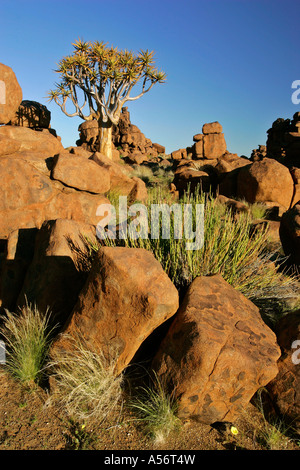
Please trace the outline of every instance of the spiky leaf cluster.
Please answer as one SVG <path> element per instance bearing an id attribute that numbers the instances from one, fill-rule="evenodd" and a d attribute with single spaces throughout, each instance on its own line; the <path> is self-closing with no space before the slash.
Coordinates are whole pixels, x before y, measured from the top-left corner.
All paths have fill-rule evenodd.
<path id="1" fill-rule="evenodd" d="M 166 74 L 155 67 L 154 51 L 143 50 L 135 54 L 131 51 L 110 47 L 106 43 L 97 41 L 93 42 L 79 40 L 72 44 L 74 48 L 73 54 L 64 57 L 59 63 L 56 71 L 60 76 L 60 82 L 56 83 L 56 89 L 49 92 L 49 101 L 54 100 L 68 116 L 78 116 L 86 120 L 96 119 L 105 122 L 110 121 L 113 125 L 118 123 L 120 111 L 126 101 L 136 100 L 150 90 L 155 83 L 163 83 L 166 79 Z M 69 113 L 66 109 L 68 98 L 73 104 L 75 109 L 74 113 Z M 139 84 L 141 90 L 134 96 L 130 95 L 134 87 Z M 84 97 L 79 105 L 79 89 Z M 83 114 L 88 106 L 89 114 Z"/>

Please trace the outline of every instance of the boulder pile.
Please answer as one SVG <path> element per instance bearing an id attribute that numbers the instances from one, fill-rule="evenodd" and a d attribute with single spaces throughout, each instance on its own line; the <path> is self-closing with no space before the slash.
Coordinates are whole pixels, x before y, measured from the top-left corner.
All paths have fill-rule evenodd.
<path id="1" fill-rule="evenodd" d="M 68 350 L 73 347 L 68 338 L 82 336 L 88 347 L 100 349 L 107 358 L 114 361 L 116 376 L 129 368 L 147 340 L 161 328 L 164 332 L 151 349 L 151 368 L 177 399 L 181 419 L 193 418 L 207 424 L 223 421 L 234 421 L 260 388 L 268 385 L 280 409 L 293 420 L 299 408 L 298 393 L 293 394 L 292 387 L 299 386 L 299 374 L 285 359 L 291 354 L 290 341 L 299 333 L 299 313 L 275 333 L 264 322 L 257 307 L 231 286 L 219 275 L 197 277 L 190 285 L 182 302 L 175 286 L 152 253 L 140 248 L 97 246 L 96 227 L 101 219 L 97 214 L 98 205 L 109 202 L 107 196 L 111 190 L 127 196 L 132 201 L 147 199 L 147 189 L 143 181 L 130 175 L 126 165 L 119 162 L 117 148 L 114 161 L 95 151 L 96 132 L 90 123 L 83 123 L 80 129 L 80 145 L 65 149 L 56 133 L 50 126 L 50 114 L 44 106 L 32 101 L 22 101 L 21 89 L 11 69 L 0 63 L 0 122 L 5 125 L 0 127 L 0 312 L 15 311 L 27 302 L 35 304 L 42 313 L 50 309 L 52 321 L 59 324 L 60 330 L 52 346 L 52 352 Z M 285 250 L 289 250 L 295 263 L 299 263 L 299 203 L 291 206 L 299 180 L 298 172 L 267 156 L 252 161 L 228 152 L 221 124 L 216 122 L 203 125 L 202 134 L 195 134 L 193 147 L 173 152 L 170 159 L 162 158 L 163 166 L 174 165 L 176 171 L 172 191 L 183 191 L 191 182 L 193 188 L 200 182 L 204 190 L 218 193 L 219 200 L 237 211 L 247 211 L 247 206 L 234 198 L 238 196 L 250 202 L 260 201 L 279 206 L 285 210 L 280 232 Z M 164 154 L 164 147 L 151 143 L 130 121 L 128 111 L 124 108 L 119 126 L 114 131 L 115 147 L 120 146 L 130 163 Z M 95 254 L 91 257 L 91 248 L 96 246 Z"/>
<path id="2" fill-rule="evenodd" d="M 165 154 L 165 147 L 160 144 L 154 143 L 141 132 L 139 128 L 131 123 L 130 114 L 127 107 L 123 107 L 120 117 L 118 125 L 113 127 L 114 158 L 118 159 L 120 155 L 130 163 L 135 163 L 140 164 L 150 158 Z M 96 121 L 86 121 L 78 127 L 80 138 L 76 142 L 77 145 L 89 151 L 93 152 L 97 150 L 98 134 L 98 125 Z"/>
<path id="3" fill-rule="evenodd" d="M 202 128 L 202 132 L 193 136 L 194 144 L 190 147 L 172 152 L 171 157 L 175 165 L 174 184 L 179 193 L 187 190 L 188 186 L 193 190 L 199 185 L 203 190 L 235 199 L 243 200 L 251 204 L 256 203 L 263 203 L 269 208 L 275 208 L 280 215 L 297 203 L 300 199 L 300 162 L 299 158 L 300 146 L 300 113 L 295 113 L 292 121 L 279 119 L 273 123 L 272 127 L 268 132 L 267 145 L 260 145 L 258 149 L 253 150 L 250 159 L 227 151 L 226 143 L 220 122 L 205 123 Z"/>
<path id="4" fill-rule="evenodd" d="M 293 166 L 300 167 L 300 112 L 296 112 L 291 120 L 287 119 L 279 118 L 273 122 L 272 127 L 267 132 L 268 135 L 266 145 L 268 156 L 281 162 L 288 166 Z"/>
<path id="5" fill-rule="evenodd" d="M 106 195 L 111 190 L 123 190 L 125 194 L 133 198 L 138 197 L 140 201 L 147 196 L 146 187 L 141 180 L 129 176 L 125 166 L 96 153 L 87 151 L 78 147 L 64 148 L 60 138 L 50 126 L 50 113 L 45 106 L 33 101 L 22 101 L 22 91 L 12 70 L 0 63 L 1 81 L 4 85 L 2 89 L 5 94 L 0 105 L 0 122 L 6 125 L 0 126 L 0 171 L 2 183 L 0 190 L 0 239 L 7 239 L 13 231 L 25 229 L 40 228 L 44 221 L 60 218 L 74 220 L 78 222 L 92 224 L 96 226 L 100 219 L 96 214 L 98 205 L 108 202 Z"/>

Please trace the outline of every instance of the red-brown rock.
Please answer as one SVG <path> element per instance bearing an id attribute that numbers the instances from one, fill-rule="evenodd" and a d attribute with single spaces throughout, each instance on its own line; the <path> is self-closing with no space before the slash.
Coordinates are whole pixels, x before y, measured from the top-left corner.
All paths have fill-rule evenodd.
<path id="1" fill-rule="evenodd" d="M 17 312 L 17 299 L 23 285 L 26 273 L 34 254 L 34 248 L 36 235 L 38 231 L 37 229 L 21 229 L 19 230 L 15 230 L 9 234 L 3 260 L 1 261 L 0 278 L 0 314 L 4 313 L 6 308 L 7 309 L 12 312 Z"/>
<path id="2" fill-rule="evenodd" d="M 8 66 L 0 63 L 0 124 L 7 124 L 14 116 L 22 100 L 22 90 L 14 73 L 12 69 Z"/>
<path id="3" fill-rule="evenodd" d="M 106 169 L 109 173 L 110 177 L 111 190 L 113 190 L 120 193 L 120 195 L 129 195 L 135 186 L 135 182 L 130 177 L 124 166 L 113 161 L 109 159 L 104 155 L 99 152 L 95 152 L 90 158 L 92 160 L 102 167 Z"/>
<path id="4" fill-rule="evenodd" d="M 196 142 L 202 141 L 203 139 L 203 134 L 198 133 L 200 134 L 195 134 L 193 137 L 193 141 Z"/>
<path id="5" fill-rule="evenodd" d="M 134 201 L 144 202 L 146 201 L 148 197 L 148 193 L 146 185 L 144 181 L 137 177 L 132 177 L 132 180 L 134 183 L 133 189 L 131 191 L 128 196 L 129 202 L 136 202 Z"/>
<path id="6" fill-rule="evenodd" d="M 267 201 L 279 204 L 287 209 L 289 208 L 292 200 L 294 188 L 293 180 L 288 168 L 281 164 L 275 160 L 268 158 L 264 158 L 263 160 L 254 162 L 252 165 L 244 167 L 239 171 L 237 185 L 237 191 L 238 197 L 251 203 L 258 202 L 265 202 Z"/>
<path id="7" fill-rule="evenodd" d="M 262 320 L 258 308 L 230 285 L 219 274 L 209 277 L 198 277 L 192 282 L 175 318 L 154 359 L 152 365 L 159 378 L 178 401 L 179 407 L 178 415 L 183 418 L 194 417 L 204 423 L 210 424 L 220 421 L 234 421 L 251 399 L 256 391 L 271 381 L 277 374 L 278 368 L 276 363 L 280 355 L 280 350 L 276 342 L 276 336 Z"/>
<path id="8" fill-rule="evenodd" d="M 28 161 L 18 158 L 2 157 L 0 160 L 0 172 L 1 176 L 0 195 L 0 238 L 7 238 L 12 231 L 19 229 L 40 228 L 44 221 L 53 219 L 62 218 L 71 219 L 80 222 L 96 225 L 101 219 L 97 214 L 97 209 L 100 204 L 109 202 L 106 198 L 101 195 L 96 195 L 66 187 L 62 183 L 52 180 L 44 173 L 40 171 Z M 41 158 L 41 165 L 43 161 Z"/>
<path id="9" fill-rule="evenodd" d="M 186 149 L 180 149 L 173 151 L 171 154 L 171 158 L 174 160 L 178 160 L 185 159 L 187 157 L 187 153 Z"/>
<path id="10" fill-rule="evenodd" d="M 116 361 L 116 374 L 120 373 L 129 363 L 142 343 L 155 329 L 169 318 L 174 315 L 178 308 L 178 292 L 152 253 L 143 249 L 116 247 L 105 247 L 100 249 L 88 278 L 77 303 L 62 333 L 70 335 L 80 334 L 91 348 L 99 348 L 108 359 L 113 356 Z M 61 338 L 54 344 L 53 348 L 68 349 L 70 346 L 66 338 Z"/>
<path id="11" fill-rule="evenodd" d="M 59 181 L 68 186 L 84 191 L 86 191 L 97 194 L 103 194 L 109 191 L 110 187 L 110 177 L 109 173 L 105 168 L 101 167 L 91 160 L 81 156 L 73 156 L 70 154 L 62 153 L 55 157 L 52 172 L 52 178 Z"/>
<path id="12" fill-rule="evenodd" d="M 211 187 L 211 180 L 209 175 L 207 172 L 198 170 L 190 167 L 183 166 L 178 169 L 175 173 L 173 183 L 175 184 L 176 188 L 181 194 L 185 191 L 187 191 L 189 187 L 191 191 L 194 191 L 197 187 L 205 192 L 209 192 Z"/>
<path id="13" fill-rule="evenodd" d="M 143 163 L 146 160 L 145 155 L 144 155 L 140 152 L 135 152 L 128 155 L 127 159 L 130 164 L 135 164 L 139 165 Z"/>
<path id="14" fill-rule="evenodd" d="M 224 135 L 223 133 L 213 133 L 209 134 L 205 134 L 203 140 L 203 154 L 204 158 L 211 159 L 215 159 L 219 158 L 225 153 L 226 149 L 226 144 L 225 140 Z"/>
<path id="15" fill-rule="evenodd" d="M 0 129 L 0 157 L 9 155 L 21 151 L 31 151 L 43 153 L 44 158 L 51 157 L 59 153 L 64 151 L 64 149 L 59 138 L 54 135 L 50 130 L 46 129 L 39 130 L 39 131 L 25 127 L 13 126 L 2 126 Z"/>
<path id="16" fill-rule="evenodd" d="M 15 115 L 11 120 L 9 124 L 15 126 L 20 126 L 32 128 L 50 128 L 51 114 L 47 107 L 35 101 L 23 100 L 20 105 Z"/>
<path id="17" fill-rule="evenodd" d="M 193 147 L 193 158 L 198 159 L 202 159 L 203 157 L 203 141 L 202 139 L 200 140 L 195 142 L 194 146 Z"/>
<path id="18" fill-rule="evenodd" d="M 215 121 L 216 122 L 206 123 L 204 124 L 202 128 L 202 133 L 205 134 L 221 134 L 223 131 L 222 126 L 219 122 Z"/>
<path id="19" fill-rule="evenodd" d="M 165 154 L 165 146 L 162 145 L 157 143 L 152 143 L 153 148 L 157 150 L 158 154 L 163 155 Z"/>

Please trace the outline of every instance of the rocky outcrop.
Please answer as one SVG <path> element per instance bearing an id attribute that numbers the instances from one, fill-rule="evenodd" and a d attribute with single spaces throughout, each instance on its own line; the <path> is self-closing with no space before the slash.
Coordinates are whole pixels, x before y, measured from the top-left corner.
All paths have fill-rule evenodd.
<path id="1" fill-rule="evenodd" d="M 165 154 L 165 148 L 160 144 L 151 142 L 151 140 L 144 135 L 137 126 L 132 124 L 130 118 L 130 114 L 127 107 L 123 107 L 118 125 L 113 128 L 113 141 L 116 148 L 120 148 L 120 152 L 125 156 L 136 153 L 140 153 L 146 157 L 155 157 L 159 154 Z"/>
<path id="2" fill-rule="evenodd" d="M 259 161 L 266 157 L 267 155 L 267 149 L 266 145 L 259 145 L 259 147 L 258 148 L 253 150 L 250 157 L 250 160 L 254 162 L 255 161 Z"/>
<path id="3" fill-rule="evenodd" d="M 175 177 L 173 182 L 178 191 L 186 190 L 188 186 L 195 188 L 194 181 L 197 175 L 194 170 L 208 172 L 209 179 L 202 186 L 204 190 L 223 195 L 229 198 L 245 199 L 248 203 L 262 202 L 270 208 L 276 208 L 279 215 L 300 200 L 300 179 L 298 174 L 300 149 L 300 112 L 294 114 L 292 121 L 280 119 L 276 120 L 268 132 L 267 145 L 260 145 L 257 149 L 253 150 L 250 159 L 226 151 L 226 143 L 220 122 L 205 123 L 202 128 L 202 132 L 193 136 L 194 146 L 173 151 L 171 157 L 177 168 L 184 161 L 185 171 L 175 169 Z M 194 167 L 194 161 L 201 162 L 201 167 Z"/>
<path id="4" fill-rule="evenodd" d="M 149 157 L 156 157 L 160 154 L 165 154 L 165 147 L 157 143 L 152 143 L 150 139 L 146 138 L 137 126 L 132 124 L 130 120 L 130 114 L 127 107 L 123 107 L 121 113 L 118 125 L 113 127 L 113 140 L 115 159 L 119 158 L 119 154 L 128 159 L 129 163 L 141 163 Z M 78 128 L 80 137 L 76 144 L 87 150 L 94 152 L 98 151 L 98 124 L 96 120 L 83 122 Z"/>
<path id="5" fill-rule="evenodd" d="M 50 113 L 45 106 L 34 101 L 22 101 L 22 92 L 11 69 L 1 64 L 0 70 L 1 96 L 2 101 L 0 110 L 6 125 L 0 127 L 0 172 L 1 176 L 0 199 L 0 240 L 8 239 L 11 233 L 19 230 L 40 229 L 46 220 L 67 219 L 96 226 L 101 219 L 97 214 L 98 205 L 110 203 L 105 196 L 110 189 L 117 190 L 121 194 L 128 195 L 133 203 L 135 197 L 145 201 L 147 197 L 147 189 L 140 179 L 130 177 L 117 162 L 103 163 L 103 157 L 93 157 L 94 153 L 80 147 L 64 148 L 55 130 L 50 128 Z"/>
<path id="6" fill-rule="evenodd" d="M 20 104 L 22 100 L 22 90 L 14 73 L 12 69 L 8 66 L 0 63 L 0 124 L 7 124 L 14 116 L 17 111 Z"/>
<path id="7" fill-rule="evenodd" d="M 273 122 L 272 127 L 267 132 L 268 135 L 266 144 L 267 148 L 267 155 L 269 158 L 273 158 L 289 166 L 294 165 L 300 168 L 300 112 L 296 112 L 294 115 L 292 120 L 279 118 Z"/>
<path id="8" fill-rule="evenodd" d="M 216 160 L 221 157 L 226 151 L 226 143 L 222 127 L 220 123 L 216 121 L 217 122 L 208 123 L 204 124 L 202 128 L 202 134 L 195 134 L 193 137 L 194 143 L 192 147 L 187 147 L 186 149 L 182 149 L 176 150 L 171 153 L 171 157 L 175 160 L 179 160 L 187 158 L 188 154 L 192 158 L 197 160 L 200 159 L 212 160 Z"/>
<path id="9" fill-rule="evenodd" d="M 21 158 L 23 157 L 12 157 L 0 158 L 0 171 L 2 178 L 2 183 L 0 189 L 0 238 L 6 239 L 12 231 L 19 229 L 40 228 L 45 220 L 50 220 L 58 218 L 65 218 L 74 220 L 76 221 L 96 225 L 101 220 L 97 215 L 97 209 L 100 204 L 110 202 L 101 194 L 92 194 L 85 191 L 80 191 L 65 186 L 61 183 L 50 178 L 50 176 L 39 170 L 28 161 Z M 44 160 L 43 165 L 47 166 Z"/>
<path id="10" fill-rule="evenodd" d="M 11 125 L 16 126 L 20 126 L 24 127 L 45 129 L 50 128 L 51 112 L 47 108 L 47 107 L 35 101 L 23 100 L 20 105 L 15 115 L 9 123 Z"/>
<path id="11" fill-rule="evenodd" d="M 204 171 L 198 170 L 189 166 L 182 166 L 177 169 L 174 174 L 174 178 L 173 182 L 175 186 L 177 191 L 179 191 L 179 195 L 181 195 L 190 188 L 190 191 L 195 191 L 198 187 L 200 191 L 209 192 L 211 187 L 211 182 L 210 177 L 208 173 Z"/>
<path id="12" fill-rule="evenodd" d="M 193 191 L 199 184 L 204 192 L 218 193 L 228 197 L 236 197 L 237 193 L 237 176 L 240 169 L 252 163 L 245 157 L 240 157 L 236 154 L 231 153 L 226 150 L 226 143 L 221 124 L 218 121 L 204 124 L 202 128 L 202 133 L 194 134 L 193 139 L 194 143 L 193 146 L 171 152 L 171 158 L 177 166 L 173 182 L 176 188 L 180 192 L 185 191 L 189 186 Z M 206 174 L 197 174 L 195 171 L 205 172 Z M 186 168 L 183 172 L 181 165 Z"/>
<path id="13" fill-rule="evenodd" d="M 49 130 L 48 129 L 36 130 L 25 127 L 13 126 L 8 125 L 0 127 L 0 157 L 5 156 L 14 155 L 20 152 L 26 151 L 35 152 L 39 152 L 45 158 L 52 157 L 60 152 L 64 151 L 60 138 L 56 136 L 55 131 Z"/>
<path id="14" fill-rule="evenodd" d="M 64 334 L 73 336 L 79 333 L 85 340 L 90 347 L 101 350 L 108 359 L 114 359 L 116 363 L 116 374 L 120 373 L 128 365 L 142 343 L 158 326 L 175 314 L 179 305 L 178 293 L 171 281 L 151 252 L 141 249 L 117 247 L 105 247 L 100 249 L 84 287 L 80 294 L 79 299 L 63 331 Z M 70 348 L 68 340 L 63 337 L 55 342 L 53 348 L 66 349 Z"/>
<path id="15" fill-rule="evenodd" d="M 278 373 L 276 362 L 280 356 L 280 350 L 276 342 L 276 336 L 263 322 L 256 306 L 225 282 L 219 274 L 211 277 L 199 277 L 192 282 L 176 316 L 153 361 L 152 366 L 168 390 L 172 391 L 179 404 L 179 416 L 183 418 L 193 417 L 204 423 L 210 424 L 220 421 L 233 421 L 248 403 L 257 390 L 271 381 Z"/>

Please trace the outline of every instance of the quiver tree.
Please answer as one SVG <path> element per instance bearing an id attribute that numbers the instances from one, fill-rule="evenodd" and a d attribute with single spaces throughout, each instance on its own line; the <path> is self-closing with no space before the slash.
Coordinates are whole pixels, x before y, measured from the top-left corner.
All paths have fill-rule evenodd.
<path id="1" fill-rule="evenodd" d="M 158 71 L 154 64 L 154 51 L 141 51 L 136 55 L 130 51 L 109 47 L 102 42 L 86 42 L 79 40 L 72 44 L 74 48 L 73 54 L 65 57 L 59 62 L 57 72 L 60 76 L 60 82 L 55 84 L 56 88 L 49 92 L 49 101 L 54 100 L 68 117 L 78 116 L 85 120 L 97 120 L 99 128 L 99 151 L 112 159 L 112 126 L 118 124 L 121 110 L 125 102 L 137 100 L 150 90 L 155 83 L 163 83 L 166 79 L 166 73 Z"/>

